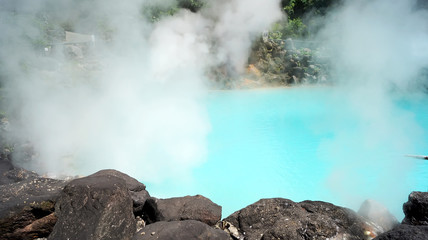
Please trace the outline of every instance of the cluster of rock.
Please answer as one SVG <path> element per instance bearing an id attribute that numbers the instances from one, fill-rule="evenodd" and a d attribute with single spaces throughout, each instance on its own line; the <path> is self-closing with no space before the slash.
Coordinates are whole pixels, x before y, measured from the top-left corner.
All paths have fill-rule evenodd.
<path id="1" fill-rule="evenodd" d="M 349 209 L 318 201 L 305 201 L 298 203 L 283 198 L 263 199 L 221 220 L 221 207 L 201 195 L 162 199 L 151 197 L 144 184 L 125 174 L 114 170 L 103 170 L 89 176 L 66 181 L 44 178 L 23 169 L 15 168 L 8 160 L 2 160 L 0 167 L 0 239 L 89 239 L 129 239 L 138 240 L 161 239 L 225 239 L 258 239 L 262 240 L 273 239 L 372 239 L 378 235 L 377 239 L 425 239 L 428 235 L 427 226 L 428 193 L 412 193 L 404 207 L 406 217 L 401 225 L 386 211 L 381 209 L 373 202 L 367 201 L 357 213 Z"/>
<path id="2" fill-rule="evenodd" d="M 403 239 L 416 240 L 424 240 L 428 239 L 428 192 L 412 192 L 409 196 L 408 201 L 403 205 L 403 209 L 405 216 L 401 224 L 397 226 L 389 231 L 382 234 L 375 239 L 380 240 L 399 240 Z"/>
<path id="3" fill-rule="evenodd" d="M 307 41 L 294 41 L 291 39 L 284 40 L 264 39 L 260 38 L 252 47 L 248 61 L 248 65 L 245 74 L 243 74 L 229 63 L 225 63 L 214 67 L 208 71 L 208 77 L 211 81 L 213 88 L 228 89 L 240 89 L 266 87 L 289 86 L 295 84 L 326 84 L 330 78 L 330 60 L 321 48 L 317 47 L 316 43 Z"/>
<path id="4" fill-rule="evenodd" d="M 258 41 L 254 46 L 249 61 L 250 65 L 249 69 L 249 73 L 257 76 L 259 81 L 263 81 L 268 84 L 272 85 L 284 85 L 308 83 L 323 83 L 327 82 L 328 64 L 327 58 L 322 56 L 319 51 L 316 50 L 312 47 L 296 47 L 292 39 L 282 40 L 276 40 L 268 39 Z"/>

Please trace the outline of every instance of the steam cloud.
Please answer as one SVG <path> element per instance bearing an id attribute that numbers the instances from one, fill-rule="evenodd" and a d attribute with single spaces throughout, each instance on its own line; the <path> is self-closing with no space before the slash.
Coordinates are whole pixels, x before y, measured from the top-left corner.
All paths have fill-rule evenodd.
<path id="1" fill-rule="evenodd" d="M 41 173 L 66 174 L 87 174 L 103 168 L 115 168 L 145 181 L 162 181 L 166 179 L 189 179 L 192 168 L 203 162 L 206 156 L 206 135 L 211 130 L 204 103 L 204 97 L 208 89 L 206 73 L 209 68 L 224 63 L 230 64 L 237 72 L 247 60 L 249 47 L 254 37 L 282 16 L 279 6 L 279 0 L 265 1 L 251 1 L 239 0 L 206 2 L 208 9 L 194 13 L 184 10 L 153 24 L 148 22 L 141 15 L 142 6 L 177 4 L 176 1 L 97 1 L 16 1 L 0 0 L 0 22 L 2 50 L 0 54 L 0 61 L 6 77 L 5 86 L 11 94 L 9 98 L 9 109 L 19 116 L 15 129 L 19 136 L 33 143 L 38 155 L 30 161 L 19 163 Z M 40 38 L 43 34 L 32 16 L 46 12 L 60 20 L 74 19 L 74 31 L 91 34 L 111 34 L 103 37 L 110 41 L 96 41 L 93 51 L 95 66 L 101 70 L 86 70 L 92 58 L 88 58 L 85 64 L 65 60 L 60 53 L 53 59 L 33 50 L 27 40 Z M 96 31 L 104 27 L 106 31 Z"/>
<path id="2" fill-rule="evenodd" d="M 278 0 L 264 1 L 226 0 L 210 1 L 197 13 L 183 10 L 154 24 L 148 23 L 141 15 L 141 6 L 159 4 L 164 6 L 177 4 L 175 0 L 163 1 L 136 0 L 128 1 L 95 0 L 91 1 L 60 1 L 0 0 L 0 45 L 0 75 L 8 92 L 8 109 L 20 119 L 13 129 L 18 136 L 32 142 L 39 155 L 30 161 L 19 163 L 41 173 L 68 174 L 87 174 L 103 168 L 115 168 L 145 181 L 159 181 L 189 178 L 192 168 L 203 162 L 206 156 L 206 136 L 211 129 L 203 100 L 208 89 L 206 73 L 209 68 L 221 64 L 229 64 L 238 74 L 246 62 L 251 41 L 271 24 L 282 17 Z M 337 101 L 346 101 L 351 107 L 349 112 L 332 117 L 336 119 L 326 124 L 335 126 L 335 135 L 320 146 L 320 150 L 333 165 L 329 184 L 335 196 L 354 207 L 367 198 L 379 198 L 394 210 L 408 193 L 400 187 L 401 175 L 412 167 L 404 161 L 402 155 L 414 152 L 413 143 L 421 140 L 422 130 L 409 113 L 395 107 L 394 100 L 397 93 L 421 87 L 417 74 L 428 65 L 428 12 L 415 7 L 416 1 L 402 1 L 374 0 L 370 1 L 346 1 L 325 18 L 325 27 L 317 38 L 325 42 L 333 63 L 334 76 L 342 85 L 335 96 Z M 99 28 L 106 28 L 110 41 L 96 41 L 93 54 L 101 70 L 84 70 L 89 66 L 65 60 L 61 54 L 52 58 L 34 50 L 27 39 L 40 39 L 43 33 L 32 16 L 48 12 L 56 19 L 65 20 L 73 18 L 76 32 L 100 35 Z M 390 149 L 391 155 L 383 155 Z"/>
<path id="3" fill-rule="evenodd" d="M 428 66 L 428 11 L 416 8 L 416 1 L 398 1 L 377 0 L 373 1 L 346 1 L 327 16 L 325 28 L 320 32 L 319 39 L 325 42 L 325 47 L 331 55 L 334 76 L 341 85 L 334 97 L 334 101 L 340 101 L 351 107 L 345 112 L 332 116 L 332 122 L 326 124 L 335 129 L 333 138 L 324 141 L 319 150 L 325 153 L 326 160 L 332 163 L 332 172 L 328 184 L 334 195 L 348 206 L 357 208 L 364 199 L 374 198 L 383 202 L 398 215 L 402 213 L 400 205 L 409 193 L 405 185 L 407 175 L 412 169 L 412 161 L 402 156 L 417 150 L 413 147 L 422 141 L 423 130 L 410 113 L 398 108 L 395 103 L 401 94 L 410 93 L 415 94 L 419 90 L 425 89 L 419 77 L 420 72 Z"/>

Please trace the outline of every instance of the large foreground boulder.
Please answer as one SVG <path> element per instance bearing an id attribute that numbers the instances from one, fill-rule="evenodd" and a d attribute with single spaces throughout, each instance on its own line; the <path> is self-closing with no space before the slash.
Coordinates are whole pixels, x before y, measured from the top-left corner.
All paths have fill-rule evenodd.
<path id="1" fill-rule="evenodd" d="M 135 215 L 138 216 L 142 216 L 142 209 L 144 205 L 146 200 L 151 197 L 150 196 L 149 194 L 146 190 L 146 186 L 142 183 L 133 178 L 126 174 L 112 169 L 107 169 L 105 170 L 101 170 L 91 175 L 92 176 L 106 176 L 104 175 L 114 176 L 124 180 L 128 189 L 130 195 L 133 201 L 133 210 Z"/>
<path id="2" fill-rule="evenodd" d="M 371 230 L 369 226 L 352 210 L 336 206 L 330 203 L 314 201 L 306 201 L 299 203 L 286 199 L 278 198 L 272 199 L 263 199 L 243 209 L 232 214 L 224 220 L 237 227 L 240 233 L 248 240 L 287 239 L 346 239 L 350 240 L 355 239 L 366 239 Z"/>
<path id="3" fill-rule="evenodd" d="M 203 222 L 211 226 L 215 225 L 221 218 L 221 206 L 214 203 L 211 200 L 200 195 L 189 196 L 165 199 L 149 198 L 143 208 L 145 222 L 150 223 L 161 221 L 195 220 Z"/>
<path id="4" fill-rule="evenodd" d="M 229 240 L 230 236 L 225 232 L 219 229 L 213 228 L 204 223 L 198 221 L 192 220 L 186 220 L 184 221 L 158 222 L 148 225 L 144 228 L 135 234 L 133 240 L 150 240 L 154 239 L 159 240 Z"/>
<path id="5" fill-rule="evenodd" d="M 119 239 L 124 240 L 131 239 L 136 230 L 136 225 L 133 210 L 132 200 L 129 193 L 126 181 L 118 177 L 107 174 L 103 174 L 99 175 L 95 175 L 73 180 L 65 186 L 57 203 L 55 212 L 58 216 L 58 220 L 51 234 L 48 239 L 56 240 L 58 239 L 79 240 L 83 239 L 88 240 L 114 240 Z"/>
<path id="6" fill-rule="evenodd" d="M 8 179 L 27 179 L 21 181 L 0 185 L 0 239 L 34 239 L 40 237 L 47 237 L 51 232 L 56 221 L 56 216 L 53 214 L 55 203 L 60 194 L 60 192 L 66 183 L 65 181 L 36 177 L 34 174 L 24 170 L 15 168 L 7 172 L 9 175 Z"/>
<path id="7" fill-rule="evenodd" d="M 403 212 L 404 210 L 405 217 L 402 222 L 402 223 L 406 224 L 417 225 L 428 225 L 428 192 L 413 192 L 409 195 L 408 200 L 408 202 L 404 203 L 403 208 Z"/>

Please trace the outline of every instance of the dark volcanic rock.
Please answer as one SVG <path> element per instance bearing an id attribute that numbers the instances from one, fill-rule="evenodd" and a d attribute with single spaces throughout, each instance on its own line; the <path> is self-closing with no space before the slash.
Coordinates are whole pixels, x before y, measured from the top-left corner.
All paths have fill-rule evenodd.
<path id="1" fill-rule="evenodd" d="M 219 229 L 215 229 L 211 227 L 204 223 L 198 221 L 192 220 L 186 220 L 184 221 L 158 222 L 148 225 L 144 228 L 135 234 L 133 240 L 149 240 L 153 239 L 162 240 L 228 240 L 230 239 L 229 235 L 225 232 Z"/>
<path id="2" fill-rule="evenodd" d="M 10 159 L 10 154 L 7 154 L 3 152 L 1 153 L 0 154 L 0 185 L 19 182 L 20 181 L 34 179 L 38 177 L 39 177 L 36 173 L 20 168 L 15 167 L 12 163 Z"/>
<path id="3" fill-rule="evenodd" d="M 20 168 L 14 168 L 10 170 L 5 172 L 4 172 L 0 178 L 0 185 L 4 184 L 20 182 L 20 181 L 29 180 L 35 179 L 40 177 L 34 172 L 30 171 Z"/>
<path id="4" fill-rule="evenodd" d="M 401 224 L 393 229 L 376 237 L 375 240 L 427 240 L 428 238 L 428 226 L 416 226 L 404 224 Z"/>
<path id="5" fill-rule="evenodd" d="M 241 210 L 234 213 L 224 220 L 236 226 L 245 237 L 250 240 L 263 239 L 325 239 L 329 238 L 340 239 L 366 239 L 365 232 L 370 230 L 366 223 L 352 210 L 336 206 L 332 204 L 324 202 L 305 201 L 300 203 L 296 203 L 287 199 L 276 198 L 272 199 L 263 199 Z"/>
<path id="6" fill-rule="evenodd" d="M 384 232 L 388 231 L 400 224 L 399 223 L 398 221 L 388 210 L 388 209 L 381 204 L 373 200 L 368 200 L 364 201 L 360 208 L 358 212 L 359 215 L 368 220 L 374 223 L 378 226 L 381 227 L 381 231 Z"/>
<path id="7" fill-rule="evenodd" d="M 47 237 L 52 230 L 56 220 L 55 216 L 51 215 L 54 211 L 54 205 L 65 183 L 64 181 L 44 178 L 35 178 L 14 183 L 0 185 L 0 239 L 33 239 L 37 237 Z"/>
<path id="8" fill-rule="evenodd" d="M 200 221 L 212 226 L 221 219 L 221 206 L 214 203 L 211 200 L 200 195 L 188 196 L 175 198 L 163 199 L 149 198 L 143 208 L 144 216 L 147 223 L 151 223 L 161 221 L 193 220 Z"/>
<path id="9" fill-rule="evenodd" d="M 135 178 L 133 178 L 126 174 L 116 170 L 111 169 L 107 169 L 105 170 L 101 170 L 89 176 L 97 177 L 95 176 L 107 176 L 105 175 L 114 176 L 124 180 L 128 189 L 131 191 L 135 191 L 136 192 L 141 191 L 146 189 L 146 186 L 142 183 L 138 182 Z"/>
<path id="10" fill-rule="evenodd" d="M 146 200 L 151 197 L 150 196 L 149 194 L 146 190 L 146 186 L 142 183 L 139 182 L 135 179 L 124 173 L 114 170 L 110 169 L 106 170 L 102 170 L 97 172 L 90 176 L 107 176 L 105 175 L 114 176 L 124 180 L 129 191 L 131 197 L 133 201 L 133 211 L 136 216 L 142 216 L 142 210 Z"/>
<path id="11" fill-rule="evenodd" d="M 412 192 L 409 196 L 408 201 L 403 206 L 405 217 L 400 225 L 387 232 L 380 235 L 374 239 L 381 240 L 424 240 L 428 239 L 428 192 Z"/>
<path id="12" fill-rule="evenodd" d="M 52 231 L 55 224 L 57 220 L 55 213 L 51 213 L 51 214 L 36 220 L 30 224 L 23 228 L 15 230 L 13 233 L 8 236 L 7 235 L 8 239 L 34 239 L 42 237 L 47 237 Z"/>
<path id="13" fill-rule="evenodd" d="M 0 184 L 4 184 L 12 182 L 4 175 L 9 171 L 14 169 L 14 167 L 11 162 L 6 153 L 0 153 Z"/>
<path id="14" fill-rule="evenodd" d="M 405 215 L 405 217 L 402 222 L 402 223 L 406 224 L 417 225 L 428 225 L 428 192 L 413 192 L 409 195 L 408 199 L 408 203 L 407 201 L 403 206 L 403 210 Z"/>
<path id="15" fill-rule="evenodd" d="M 136 230 L 136 226 L 132 206 L 132 201 L 127 188 L 126 181 L 118 177 L 107 174 L 99 176 L 96 175 L 73 180 L 64 188 L 56 205 L 56 212 L 58 220 L 49 239 L 60 239 L 79 240 L 84 239 L 88 240 L 103 239 L 131 239 Z"/>

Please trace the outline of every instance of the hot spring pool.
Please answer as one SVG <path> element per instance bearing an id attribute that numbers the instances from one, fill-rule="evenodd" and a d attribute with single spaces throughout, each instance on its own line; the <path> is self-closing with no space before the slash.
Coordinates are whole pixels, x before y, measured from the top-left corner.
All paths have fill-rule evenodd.
<path id="1" fill-rule="evenodd" d="M 178 187 L 171 183 L 156 185 L 148 184 L 149 192 L 154 192 L 154 196 L 166 191 L 177 196 L 189 194 L 202 194 L 223 207 L 223 218 L 228 215 L 262 198 L 283 197 L 294 201 L 311 200 L 322 200 L 357 210 L 362 202 L 368 198 L 378 200 L 388 207 L 400 220 L 403 216 L 401 208 L 411 191 L 428 191 L 428 161 L 409 158 L 406 154 L 428 154 L 428 94 L 409 97 L 397 94 L 379 95 L 353 95 L 331 87 L 298 87 L 300 88 L 233 91 L 215 91 L 210 93 L 207 103 L 207 107 L 211 124 L 211 132 L 208 137 L 208 159 L 194 171 L 193 181 L 187 187 Z"/>

